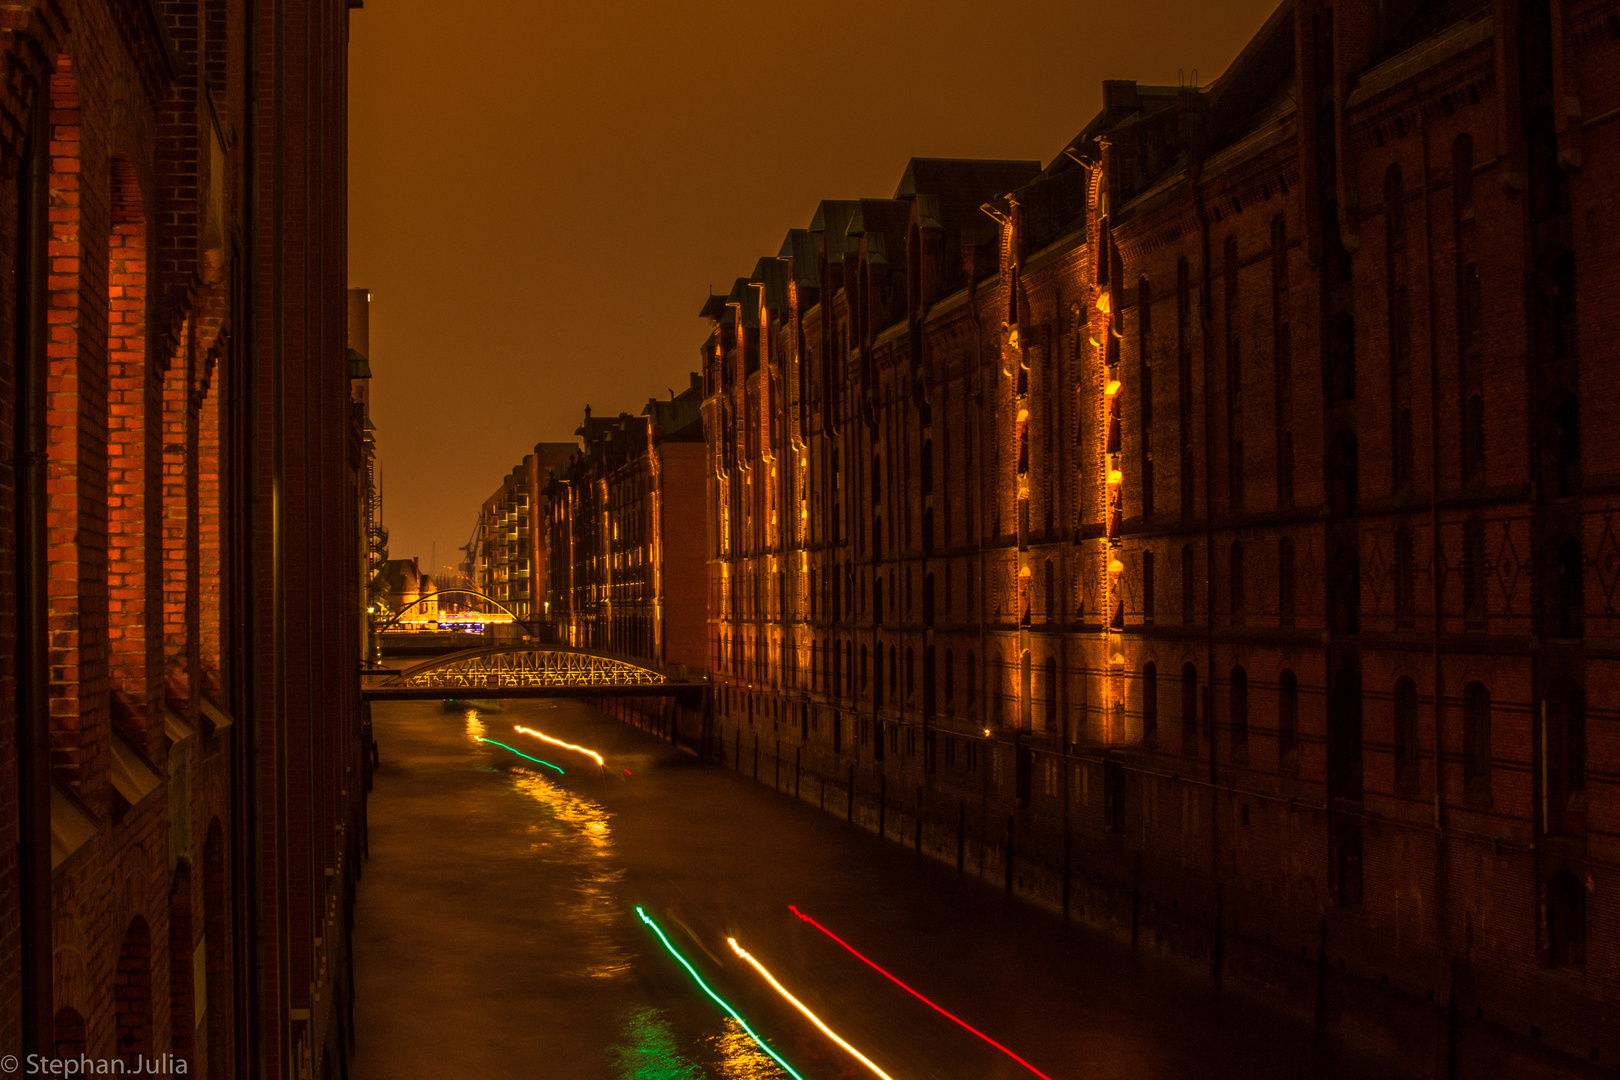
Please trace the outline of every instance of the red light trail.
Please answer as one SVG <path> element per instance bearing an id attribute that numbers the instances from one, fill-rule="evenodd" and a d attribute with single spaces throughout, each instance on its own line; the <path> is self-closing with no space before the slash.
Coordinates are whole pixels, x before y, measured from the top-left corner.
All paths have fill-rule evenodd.
<path id="1" fill-rule="evenodd" d="M 924 996 L 872 961 L 816 920 L 801 911 L 794 905 L 789 905 L 789 909 L 801 920 L 815 927 L 861 961 L 934 1010 L 1004 1053 L 1043 1080 L 1052 1080 L 1052 1078 L 1006 1047 L 978 1030 Z"/>

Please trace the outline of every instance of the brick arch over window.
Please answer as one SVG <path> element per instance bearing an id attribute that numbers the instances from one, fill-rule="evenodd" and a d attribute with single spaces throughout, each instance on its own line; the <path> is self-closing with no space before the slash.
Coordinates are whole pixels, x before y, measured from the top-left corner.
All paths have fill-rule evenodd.
<path id="1" fill-rule="evenodd" d="M 85 1023 L 82 1014 L 76 1009 L 64 1006 L 55 1013 L 53 1025 L 53 1036 L 54 1056 L 59 1059 L 66 1058 L 76 1059 L 85 1054 L 87 1049 Z"/>

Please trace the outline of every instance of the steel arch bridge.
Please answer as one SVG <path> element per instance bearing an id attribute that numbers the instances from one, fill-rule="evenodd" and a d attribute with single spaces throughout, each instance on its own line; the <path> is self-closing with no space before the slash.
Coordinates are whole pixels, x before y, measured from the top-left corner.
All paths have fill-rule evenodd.
<path id="1" fill-rule="evenodd" d="M 453 587 L 447 587 L 435 591 L 407 604 L 380 624 L 374 631 L 379 635 L 390 630 L 401 621 L 406 612 L 430 601 L 436 601 L 440 595 L 464 595 L 488 602 L 513 619 L 514 623 L 521 626 L 530 633 L 537 633 L 536 628 L 527 620 L 522 619 L 499 601 L 476 590 Z"/>
<path id="2" fill-rule="evenodd" d="M 462 697 L 512 698 L 675 695 L 703 690 L 703 684 L 669 677 L 664 673 L 644 666 L 632 659 L 567 647 L 510 644 L 485 646 L 444 655 L 398 670 L 365 674 L 362 696 L 371 701 L 422 700 Z"/>

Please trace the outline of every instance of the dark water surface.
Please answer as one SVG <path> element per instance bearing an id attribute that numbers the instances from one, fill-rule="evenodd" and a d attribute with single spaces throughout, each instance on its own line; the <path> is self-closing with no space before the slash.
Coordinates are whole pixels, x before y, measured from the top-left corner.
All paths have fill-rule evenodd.
<path id="1" fill-rule="evenodd" d="M 815 1028 L 727 945 L 731 936 L 835 1032 L 895 1080 L 999 1080 L 1037 1075 L 921 1003 L 789 911 L 792 903 L 921 993 L 1017 1053 L 1054 1080 L 1142 1080 L 1146 1078 L 1348 1078 L 1374 1075 L 1364 1064 L 1339 1062 L 1295 1023 L 1205 989 L 1106 939 L 1004 896 L 1000 891 L 717 767 L 707 765 L 578 701 L 510 701 L 501 713 L 446 712 L 436 703 L 392 703 L 374 708 L 382 761 L 370 803 L 370 855 L 360 887 L 355 932 L 357 1078 L 442 1077 L 645 1080 L 777 1078 L 788 1075 L 699 987 L 635 913 L 640 904 L 709 985 L 806 1080 L 878 1075 Z M 513 730 L 518 724 L 599 752 L 606 764 Z M 480 738 L 554 764 L 559 772 Z"/>

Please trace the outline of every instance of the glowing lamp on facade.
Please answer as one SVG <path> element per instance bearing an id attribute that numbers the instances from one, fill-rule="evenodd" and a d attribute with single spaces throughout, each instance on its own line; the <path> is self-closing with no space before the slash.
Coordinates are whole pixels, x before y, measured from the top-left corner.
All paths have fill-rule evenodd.
<path id="1" fill-rule="evenodd" d="M 1121 470 L 1115 469 L 1110 469 L 1107 474 L 1107 484 L 1114 486 L 1121 484 L 1123 478 Z"/>
<path id="2" fill-rule="evenodd" d="M 1026 408 L 1021 408 L 1018 413 L 1017 419 L 1020 424 L 1028 421 L 1029 417 L 1029 410 Z"/>
<path id="3" fill-rule="evenodd" d="M 1124 666 L 1125 659 L 1121 653 L 1115 653 L 1111 659 L 1111 663 L 1116 666 Z"/>
<path id="4" fill-rule="evenodd" d="M 1125 568 L 1123 562 L 1117 558 L 1112 558 L 1109 563 L 1108 567 L 1109 573 L 1117 575 L 1123 573 Z"/>
<path id="5" fill-rule="evenodd" d="M 1025 566 L 1020 568 L 1019 576 L 1022 578 L 1029 578 L 1031 575 L 1031 570 L 1029 566 Z"/>
<path id="6" fill-rule="evenodd" d="M 1105 290 L 1098 293 L 1095 304 L 1096 310 L 1104 314 L 1111 314 L 1111 297 L 1109 291 Z"/>
<path id="7" fill-rule="evenodd" d="M 1116 379 L 1108 381 L 1105 387 L 1105 394 L 1111 397 L 1117 394 L 1121 387 L 1121 382 Z"/>
<path id="8" fill-rule="evenodd" d="M 1018 496 L 1019 500 L 1027 500 L 1029 497 L 1029 490 L 1027 486 L 1019 487 Z"/>

